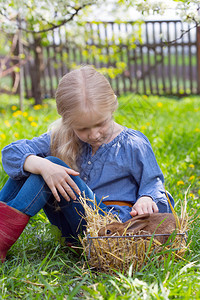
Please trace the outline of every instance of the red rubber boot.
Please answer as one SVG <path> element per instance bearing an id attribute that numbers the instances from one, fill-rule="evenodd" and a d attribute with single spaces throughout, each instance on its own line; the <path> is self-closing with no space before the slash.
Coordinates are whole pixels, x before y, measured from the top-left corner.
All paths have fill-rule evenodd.
<path id="1" fill-rule="evenodd" d="M 26 226 L 28 222 L 30 217 L 15 209 L 7 205 L 6 203 L 0 202 L 0 258 L 2 262 L 2 264 L 5 260 L 7 252 L 13 244 L 14 244 L 21 234 Z"/>

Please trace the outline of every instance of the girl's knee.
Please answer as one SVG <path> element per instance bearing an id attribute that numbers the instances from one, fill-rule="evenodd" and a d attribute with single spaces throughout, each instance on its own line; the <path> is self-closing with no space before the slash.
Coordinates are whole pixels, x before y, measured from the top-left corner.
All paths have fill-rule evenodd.
<path id="1" fill-rule="evenodd" d="M 158 210 L 159 208 L 159 213 L 172 213 L 171 209 L 168 203 L 161 202 L 157 202 Z"/>
<path id="2" fill-rule="evenodd" d="M 56 164 L 64 166 L 68 168 L 69 168 L 67 164 L 65 162 L 58 158 L 53 156 L 48 156 L 44 158 Z"/>
<path id="3" fill-rule="evenodd" d="M 171 207 L 175 208 L 174 207 L 174 200 L 171 194 L 167 191 L 166 192 L 167 195 L 166 199 L 161 199 L 163 200 L 159 201 L 156 203 L 158 207 L 160 213 L 172 213 Z"/>

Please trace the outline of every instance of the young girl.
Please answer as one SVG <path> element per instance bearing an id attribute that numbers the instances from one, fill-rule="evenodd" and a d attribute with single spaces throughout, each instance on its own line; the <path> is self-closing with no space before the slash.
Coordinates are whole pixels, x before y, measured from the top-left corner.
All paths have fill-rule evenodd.
<path id="1" fill-rule="evenodd" d="M 43 209 L 50 222 L 60 229 L 67 242 L 72 242 L 81 230 L 80 223 L 85 227 L 85 222 L 80 216 L 84 211 L 82 206 L 78 201 L 78 195 L 84 192 L 87 198 L 94 199 L 94 194 L 98 204 L 102 198 L 106 196 L 106 201 L 101 202 L 100 207 L 105 211 L 112 210 L 124 222 L 138 214 L 161 212 L 171 212 L 163 185 L 164 179 L 148 140 L 141 132 L 121 126 L 113 120 L 113 114 L 118 105 L 117 99 L 107 79 L 90 66 L 86 66 L 66 74 L 60 81 L 56 94 L 57 111 L 62 116 L 57 125 L 51 131 L 31 140 L 20 140 L 5 147 L 2 151 L 2 161 L 4 169 L 10 177 L 0 193 L 0 257 L 3 262 L 9 249 L 21 234 L 29 219 Z M 169 195 L 172 205 L 174 205 L 173 198 Z"/>

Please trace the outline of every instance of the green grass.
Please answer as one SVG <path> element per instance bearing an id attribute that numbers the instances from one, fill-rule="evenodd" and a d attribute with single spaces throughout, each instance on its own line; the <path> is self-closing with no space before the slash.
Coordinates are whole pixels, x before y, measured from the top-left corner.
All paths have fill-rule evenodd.
<path id="1" fill-rule="evenodd" d="M 131 267 L 122 274 L 118 273 L 114 276 L 92 272 L 89 268 L 84 258 L 78 256 L 60 242 L 60 238 L 55 233 L 42 212 L 32 218 L 21 236 L 8 253 L 8 260 L 0 267 L 0 299 L 133 299 L 200 299 L 200 282 L 199 261 L 200 257 L 199 218 L 194 222 L 188 233 L 190 243 L 189 249 L 183 260 L 176 260 L 172 254 L 161 263 L 151 258 L 141 270 L 136 272 L 132 271 Z M 123 125 L 142 131 L 150 140 L 158 162 L 165 176 L 165 186 L 174 196 L 176 203 L 176 211 L 180 214 L 180 204 L 183 200 L 187 189 L 188 212 L 190 216 L 199 215 L 200 180 L 200 97 L 189 97 L 180 99 L 154 96 L 140 96 L 131 94 L 119 98 L 119 109 L 115 116 L 116 120 Z M 2 95 L 0 99 L 0 148 L 18 139 L 29 138 L 39 135 L 46 131 L 49 125 L 58 117 L 54 100 L 45 101 L 44 106 L 37 110 L 33 108 L 32 101 L 26 101 L 24 115 L 16 112 L 14 105 L 18 106 L 18 98 Z M 0 165 L 0 189 L 7 180 L 7 176 Z"/>

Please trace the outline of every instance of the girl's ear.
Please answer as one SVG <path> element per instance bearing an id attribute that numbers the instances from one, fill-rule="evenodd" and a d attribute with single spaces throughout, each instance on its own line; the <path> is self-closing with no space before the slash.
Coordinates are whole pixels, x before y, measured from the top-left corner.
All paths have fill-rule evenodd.
<path id="1" fill-rule="evenodd" d="M 149 220 L 135 220 L 134 222 L 130 222 L 130 223 L 127 227 L 126 233 L 136 233 L 141 230 L 149 224 Z"/>

